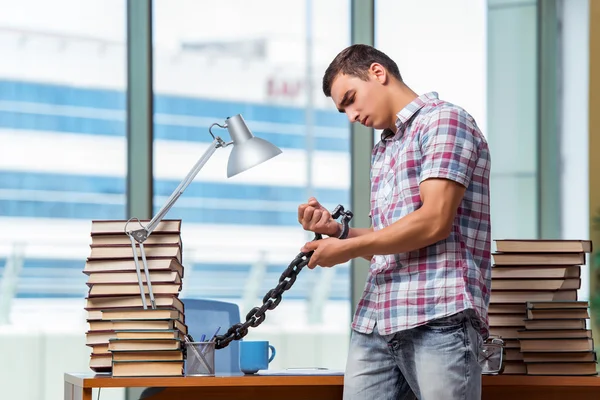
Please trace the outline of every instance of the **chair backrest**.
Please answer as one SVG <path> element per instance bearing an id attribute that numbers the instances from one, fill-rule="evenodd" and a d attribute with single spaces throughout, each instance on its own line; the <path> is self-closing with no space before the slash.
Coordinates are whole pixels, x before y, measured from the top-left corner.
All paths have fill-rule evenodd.
<path id="1" fill-rule="evenodd" d="M 188 333 L 192 336 L 195 341 L 199 341 L 204 333 L 208 341 L 220 326 L 219 334 L 225 333 L 232 325 L 240 322 L 240 312 L 237 304 L 213 300 L 197 299 L 182 299 L 185 309 L 185 320 L 188 327 Z M 235 373 L 240 372 L 239 361 L 239 341 L 232 341 L 228 346 L 215 352 L 215 373 Z"/>

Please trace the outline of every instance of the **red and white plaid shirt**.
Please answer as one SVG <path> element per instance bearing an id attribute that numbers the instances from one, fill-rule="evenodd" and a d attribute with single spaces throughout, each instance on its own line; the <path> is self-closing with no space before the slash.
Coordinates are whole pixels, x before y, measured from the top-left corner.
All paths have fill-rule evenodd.
<path id="1" fill-rule="evenodd" d="M 421 207 L 419 184 L 429 178 L 452 179 L 468 188 L 458 209 L 450 236 L 445 239 L 420 250 L 394 255 L 377 255 L 373 257 L 366 286 L 354 317 L 352 328 L 360 332 L 371 333 L 376 323 L 380 335 L 386 335 L 425 324 L 431 320 L 448 316 L 464 310 L 472 310 L 481 322 L 479 327 L 484 338 L 488 336 L 488 323 L 487 310 L 489 302 L 491 281 L 491 256 L 489 190 L 490 156 L 487 143 L 472 117 L 462 108 L 438 99 L 437 93 L 433 92 L 418 97 L 397 114 L 396 133 L 389 130 L 383 132 L 381 141 L 374 147 L 372 158 L 371 181 L 371 217 L 374 230 L 382 229 Z"/>

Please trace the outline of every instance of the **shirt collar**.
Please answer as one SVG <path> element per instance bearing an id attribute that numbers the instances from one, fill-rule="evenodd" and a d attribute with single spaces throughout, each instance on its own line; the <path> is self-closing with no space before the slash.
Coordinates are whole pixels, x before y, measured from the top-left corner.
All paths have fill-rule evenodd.
<path id="1" fill-rule="evenodd" d="M 396 129 L 396 133 L 389 129 L 384 130 L 381 135 L 381 140 L 390 139 L 394 137 L 400 138 L 403 134 L 405 127 L 418 111 L 424 107 L 428 102 L 438 99 L 438 92 L 428 92 L 416 98 L 396 114 L 397 118 L 395 123 Z"/>

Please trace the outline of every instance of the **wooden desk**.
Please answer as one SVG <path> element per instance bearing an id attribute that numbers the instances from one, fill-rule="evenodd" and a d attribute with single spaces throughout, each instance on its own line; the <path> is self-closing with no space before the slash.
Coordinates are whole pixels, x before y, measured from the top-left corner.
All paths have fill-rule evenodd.
<path id="1" fill-rule="evenodd" d="M 260 399 L 265 400 L 337 400 L 342 399 L 343 376 L 238 376 L 139 378 L 115 378 L 90 374 L 72 374 L 66 373 L 64 377 L 65 385 L 64 400 L 92 400 L 92 388 L 125 387 L 166 387 L 164 391 L 151 398 L 156 400 L 175 399 L 182 400 L 206 398 L 242 398 L 246 400 Z M 565 400 L 566 396 L 579 400 L 600 400 L 600 377 L 521 376 L 515 375 L 483 376 L 483 400 L 498 400 L 502 399 L 517 400 Z"/>
<path id="2" fill-rule="evenodd" d="M 600 400 L 600 376 L 576 376 L 572 377 L 562 376 L 538 376 L 516 375 L 500 375 L 498 376 L 483 376 L 483 382 L 482 399 L 485 400 L 560 400 L 570 399 L 585 400 Z"/>
<path id="3" fill-rule="evenodd" d="M 64 400 L 92 400 L 92 388 L 119 387 L 163 387 L 168 388 L 152 398 L 152 400 L 176 399 L 180 400 L 195 399 L 232 399 L 237 398 L 245 400 L 259 399 L 264 400 L 321 400 L 342 399 L 343 376 L 246 376 L 242 375 L 207 377 L 115 378 L 90 374 L 73 374 L 65 373 Z"/>

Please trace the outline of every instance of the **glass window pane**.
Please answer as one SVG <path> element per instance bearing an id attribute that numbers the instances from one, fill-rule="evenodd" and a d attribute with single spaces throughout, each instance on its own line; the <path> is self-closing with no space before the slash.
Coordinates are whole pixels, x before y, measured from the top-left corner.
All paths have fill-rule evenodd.
<path id="1" fill-rule="evenodd" d="M 490 5 L 488 11 L 487 39 L 488 45 L 488 134 L 493 161 L 491 194 L 492 220 L 492 232 L 495 239 L 508 237 L 525 238 L 536 238 L 538 234 L 538 192 L 539 183 L 537 167 L 538 158 L 537 119 L 537 25 L 536 20 L 537 6 L 535 2 L 524 4 Z"/>
<path id="2" fill-rule="evenodd" d="M 228 179 L 226 169 L 230 148 L 218 149 L 168 214 L 167 218 L 181 218 L 186 273 L 180 297 L 217 299 L 238 303 L 243 317 L 253 307 L 262 305 L 263 296 L 278 283 L 281 274 L 307 240 L 312 240 L 297 222 L 297 207 L 313 194 L 330 210 L 338 204 L 349 206 L 349 123 L 322 93 L 320 81 L 326 67 L 336 54 L 349 44 L 349 5 L 347 1 L 242 1 L 156 0 L 154 13 L 155 73 L 155 137 L 154 172 L 155 208 L 159 208 L 212 142 L 208 129 L 212 123 L 223 123 L 227 117 L 241 114 L 255 135 L 272 142 L 284 151 L 281 155 L 241 174 Z M 329 269 L 303 270 L 292 288 L 284 294 L 282 304 L 267 313 L 267 319 L 260 327 L 251 329 L 246 339 L 268 338 L 278 349 L 278 355 L 270 366 L 275 369 L 310 365 L 343 369 L 350 322 L 348 264 Z M 231 140 L 226 130 L 216 128 L 213 132 L 227 141 Z"/>
<path id="3" fill-rule="evenodd" d="M 475 119 L 489 141 L 492 158 L 491 185 L 492 237 L 537 237 L 537 180 L 536 67 L 536 4 L 511 1 L 484 2 L 477 0 L 460 0 L 449 2 L 441 0 L 407 1 L 377 0 L 376 5 L 376 45 L 396 61 L 407 84 L 419 94 L 435 90 L 441 98 L 465 108 Z M 411 16 L 398 23 L 398 16 Z"/>
<path id="4" fill-rule="evenodd" d="M 404 81 L 418 94 L 434 91 L 438 92 L 440 99 L 447 100 L 464 108 L 474 117 L 484 134 L 486 134 L 486 2 L 477 0 L 454 0 L 450 2 L 441 0 L 402 1 L 387 0 L 377 0 L 375 4 L 376 8 L 376 47 L 386 53 L 397 63 Z"/>
<path id="5" fill-rule="evenodd" d="M 85 344 L 86 325 L 83 300 L 87 293 L 86 278 L 82 271 L 90 251 L 91 219 L 125 219 L 125 176 L 126 172 L 125 121 L 125 2 L 121 0 L 82 1 L 76 0 L 0 0 L 0 144 L 0 325 L 8 325 L 0 344 L 3 397 L 29 399 L 61 398 L 64 389 L 62 380 L 64 371 L 89 371 L 90 349 Z M 31 385 L 22 385 L 25 373 Z"/>

